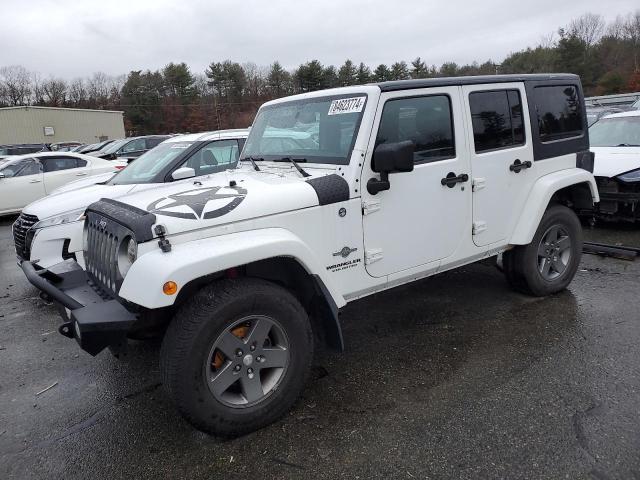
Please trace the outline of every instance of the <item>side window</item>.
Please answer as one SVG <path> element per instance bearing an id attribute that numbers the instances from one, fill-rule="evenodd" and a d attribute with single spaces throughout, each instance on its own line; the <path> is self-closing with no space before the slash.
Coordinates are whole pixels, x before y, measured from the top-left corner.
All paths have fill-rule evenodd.
<path id="1" fill-rule="evenodd" d="M 165 140 L 167 138 L 161 137 L 154 137 L 152 138 L 147 138 L 146 141 L 146 149 L 151 149 L 153 148 Z"/>
<path id="2" fill-rule="evenodd" d="M 43 164 L 45 173 L 49 172 L 60 171 L 70 169 L 77 168 L 77 159 L 70 157 L 50 157 L 41 159 L 41 161 Z"/>
<path id="3" fill-rule="evenodd" d="M 2 169 L 0 169 L 0 173 L 1 173 L 7 178 L 24 176 L 37 174 L 41 173 L 41 166 L 38 162 L 33 159 L 29 158 L 30 159 L 24 159 L 6 166 Z"/>
<path id="4" fill-rule="evenodd" d="M 121 153 L 127 153 L 145 150 L 146 149 L 145 144 L 145 138 L 140 138 L 131 141 L 124 145 L 121 149 Z"/>
<path id="5" fill-rule="evenodd" d="M 414 143 L 414 160 L 415 164 L 437 161 L 455 157 L 455 149 L 451 100 L 447 95 L 435 95 L 431 96 L 418 97 L 390 100 L 385 103 L 376 140 L 376 145 L 399 142 L 409 140 Z"/>
<path id="6" fill-rule="evenodd" d="M 564 85 L 560 86 L 540 86 L 534 88 L 535 103 L 537 112 L 540 139 L 542 143 L 568 138 L 582 136 L 583 132 L 583 113 L 579 94 L 576 87 L 572 85 Z"/>
<path id="7" fill-rule="evenodd" d="M 519 90 L 498 90 L 496 91 L 484 91 L 470 93 L 469 100 L 476 153 L 492 150 L 512 147 L 524 144 L 524 136 L 522 104 Z"/>
<path id="8" fill-rule="evenodd" d="M 209 143 L 199 150 L 191 157 L 187 161 L 185 165 L 194 169 L 197 176 L 215 172 L 234 165 L 238 161 L 239 153 L 238 144 L 236 140 L 220 140 Z"/>
<path id="9" fill-rule="evenodd" d="M 76 159 L 76 163 L 78 168 L 82 167 L 86 167 L 87 165 L 87 161 L 82 159 Z"/>

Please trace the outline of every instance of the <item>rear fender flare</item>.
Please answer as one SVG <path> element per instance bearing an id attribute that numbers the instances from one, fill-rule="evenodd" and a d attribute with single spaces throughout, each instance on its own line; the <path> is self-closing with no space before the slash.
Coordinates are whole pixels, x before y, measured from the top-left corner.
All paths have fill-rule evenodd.
<path id="1" fill-rule="evenodd" d="M 595 179 L 591 173 L 585 170 L 577 168 L 567 170 L 563 170 L 546 175 L 538 179 L 534 185 L 528 197 L 512 235 L 509 243 L 513 245 L 525 245 L 531 243 L 540 222 L 554 194 L 562 189 L 573 185 L 582 184 L 588 184 L 590 190 L 593 203 L 599 202 L 599 196 Z"/>

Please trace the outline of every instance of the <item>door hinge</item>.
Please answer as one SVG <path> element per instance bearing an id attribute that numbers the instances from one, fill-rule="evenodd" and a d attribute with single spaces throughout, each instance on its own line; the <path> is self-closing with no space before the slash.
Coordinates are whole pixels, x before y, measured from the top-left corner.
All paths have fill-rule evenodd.
<path id="1" fill-rule="evenodd" d="M 486 184 L 486 179 L 484 178 L 479 177 L 477 178 L 473 178 L 472 183 L 472 191 L 477 191 L 482 189 L 485 188 Z"/>
<path id="2" fill-rule="evenodd" d="M 368 200 L 370 201 L 365 201 L 362 203 L 362 207 L 363 215 L 367 215 L 379 210 L 380 210 L 381 206 L 381 202 L 380 201 L 372 200 Z"/>
<path id="3" fill-rule="evenodd" d="M 473 222 L 472 231 L 472 235 L 477 235 L 481 233 L 487 229 L 487 225 L 485 221 L 476 221 L 478 222 Z"/>
<path id="4" fill-rule="evenodd" d="M 373 263 L 383 258 L 383 253 L 382 249 L 369 249 L 365 250 L 365 264 L 368 265 Z"/>

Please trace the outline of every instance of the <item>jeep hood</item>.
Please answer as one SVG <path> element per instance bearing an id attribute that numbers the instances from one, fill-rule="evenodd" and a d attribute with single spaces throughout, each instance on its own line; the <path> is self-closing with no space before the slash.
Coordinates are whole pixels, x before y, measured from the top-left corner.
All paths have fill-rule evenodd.
<path id="1" fill-rule="evenodd" d="M 340 176 L 323 171 L 321 175 L 304 178 L 294 174 L 285 174 L 275 173 L 265 170 L 258 172 L 246 170 L 224 171 L 204 178 L 178 184 L 169 184 L 146 191 L 133 193 L 118 199 L 118 202 L 152 213 L 156 216 L 156 223 L 164 225 L 169 235 L 225 224 L 243 221 L 349 199 L 349 190 L 347 182 Z"/>
<path id="2" fill-rule="evenodd" d="M 594 168 L 593 176 L 610 178 L 640 168 L 640 147 L 591 147 L 591 151 L 595 153 Z"/>

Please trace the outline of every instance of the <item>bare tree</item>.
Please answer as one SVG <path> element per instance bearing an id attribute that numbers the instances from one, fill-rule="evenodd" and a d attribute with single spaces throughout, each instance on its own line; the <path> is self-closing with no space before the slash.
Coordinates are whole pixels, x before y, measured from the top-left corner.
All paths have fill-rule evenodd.
<path id="1" fill-rule="evenodd" d="M 543 35 L 540 37 L 539 46 L 545 49 L 553 48 L 556 44 L 555 36 L 555 32 L 550 32 L 549 34 Z"/>
<path id="2" fill-rule="evenodd" d="M 82 107 L 86 106 L 87 96 L 87 90 L 85 81 L 81 78 L 76 78 L 69 84 L 68 91 L 68 96 L 69 100 L 73 106 L 78 107 Z"/>
<path id="3" fill-rule="evenodd" d="M 633 14 L 629 14 L 623 24 L 623 30 L 624 38 L 628 40 L 633 46 L 634 58 L 634 67 L 635 71 L 640 70 L 640 65 L 638 53 L 640 49 L 640 10 L 638 10 Z"/>
<path id="4" fill-rule="evenodd" d="M 5 101 L 8 105 L 13 106 L 28 105 L 31 95 L 31 77 L 28 71 L 22 66 L 15 65 L 0 68 L 0 83 L 3 94 L 5 97 Z"/>
<path id="5" fill-rule="evenodd" d="M 591 13 L 587 13 L 569 23 L 568 33 L 582 40 L 588 48 L 592 47 L 601 38 L 605 28 L 605 21 L 601 15 Z"/>
<path id="6" fill-rule="evenodd" d="M 52 77 L 42 83 L 42 88 L 44 95 L 44 100 L 48 106 L 60 107 L 64 105 L 67 93 L 67 83 L 62 79 L 57 79 Z"/>
<path id="7" fill-rule="evenodd" d="M 101 72 L 95 72 L 87 82 L 88 99 L 91 107 L 104 106 L 107 102 L 109 95 L 109 88 L 110 88 L 108 76 Z"/>

